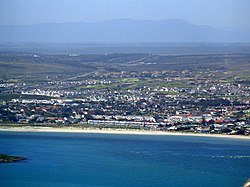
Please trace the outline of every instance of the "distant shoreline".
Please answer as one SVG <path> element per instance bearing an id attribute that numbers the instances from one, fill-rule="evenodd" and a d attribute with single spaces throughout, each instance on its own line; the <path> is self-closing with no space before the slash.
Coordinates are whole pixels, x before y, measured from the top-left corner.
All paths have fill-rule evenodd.
<path id="1" fill-rule="evenodd" d="M 250 140 L 250 136 L 236 135 L 215 134 L 209 134 L 195 133 L 175 132 L 154 131 L 146 130 L 140 130 L 120 129 L 114 129 L 104 128 L 100 129 L 96 128 L 89 128 L 69 127 L 41 127 L 33 126 L 35 127 L 29 126 L 16 127 L 4 126 L 0 126 L 0 132 L 5 132 L 3 131 L 12 132 L 46 132 L 67 133 L 83 133 L 104 134 L 115 134 L 142 135 L 150 135 L 171 136 L 193 136 L 217 138 L 228 138 L 243 139 Z"/>

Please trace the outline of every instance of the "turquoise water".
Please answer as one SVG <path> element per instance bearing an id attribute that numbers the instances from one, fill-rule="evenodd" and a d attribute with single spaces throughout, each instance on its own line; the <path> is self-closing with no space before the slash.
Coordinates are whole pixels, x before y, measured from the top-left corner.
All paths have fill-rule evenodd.
<path id="1" fill-rule="evenodd" d="M 109 186 L 127 186 L 131 187 L 136 186 L 165 186 L 189 186 L 193 187 L 197 186 L 204 187 L 218 186 L 233 187 L 241 186 L 250 176 L 250 140 L 246 140 L 221 138 L 179 136 L 154 136 L 132 135 L 90 134 L 60 133 L 34 133 L 0 132 L 0 153 L 23 156 L 28 158 L 25 162 L 21 162 L 8 164 L 0 164 L 0 187 L 11 186 L 37 187 L 44 186 L 49 187 L 62 186 L 84 186 L 88 187 Z"/>

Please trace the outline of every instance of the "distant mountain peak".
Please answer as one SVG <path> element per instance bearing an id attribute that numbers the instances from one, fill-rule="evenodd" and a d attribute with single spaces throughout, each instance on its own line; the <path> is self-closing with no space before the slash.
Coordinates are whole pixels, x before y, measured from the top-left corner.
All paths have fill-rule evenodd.
<path id="1" fill-rule="evenodd" d="M 222 42 L 250 42 L 250 33 L 246 32 L 235 32 L 227 30 L 219 29 L 209 26 L 195 25 L 180 19 L 152 20 L 136 20 L 126 18 L 122 19 L 117 19 L 91 23 L 81 22 L 55 23 L 19 26 L 0 26 L 0 42 L 54 42 L 65 43 L 69 42 L 74 43 L 103 43 L 124 42 L 128 43 L 147 42 Z"/>

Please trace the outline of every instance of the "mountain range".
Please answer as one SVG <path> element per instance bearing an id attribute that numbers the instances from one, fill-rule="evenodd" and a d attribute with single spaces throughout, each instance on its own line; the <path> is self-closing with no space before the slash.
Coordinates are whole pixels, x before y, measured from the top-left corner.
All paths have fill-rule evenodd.
<path id="1" fill-rule="evenodd" d="M 58 23 L 51 23 L 31 25 L 10 25 L 0 26 L 0 42 L 42 42 L 65 43 L 115 43 L 119 42 L 122 43 L 155 42 L 163 43 L 164 42 L 236 42 L 245 43 L 250 42 L 250 33 L 216 28 L 209 26 L 199 25 L 195 25 L 182 20 L 176 19 L 154 21 L 148 20 L 117 19 L 119 20 L 112 20 L 92 23 L 80 22 Z"/>

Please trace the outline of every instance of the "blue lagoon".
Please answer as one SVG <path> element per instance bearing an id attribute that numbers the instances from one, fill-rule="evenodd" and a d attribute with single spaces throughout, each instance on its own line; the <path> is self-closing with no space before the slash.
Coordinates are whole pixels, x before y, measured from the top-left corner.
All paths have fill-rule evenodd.
<path id="1" fill-rule="evenodd" d="M 242 186 L 245 181 L 250 177 L 250 140 L 223 138 L 188 136 L 171 136 L 108 134 L 72 133 L 16 132 L 0 132 L 0 152 L 4 154 L 17 155 L 27 157 L 26 161 L 8 164 L 0 164 L 0 186 L 22 186 L 27 187 L 54 186 L 87 186 L 91 187 L 104 186 L 164 186 L 192 186 L 209 187 L 213 186 L 228 187 Z"/>

